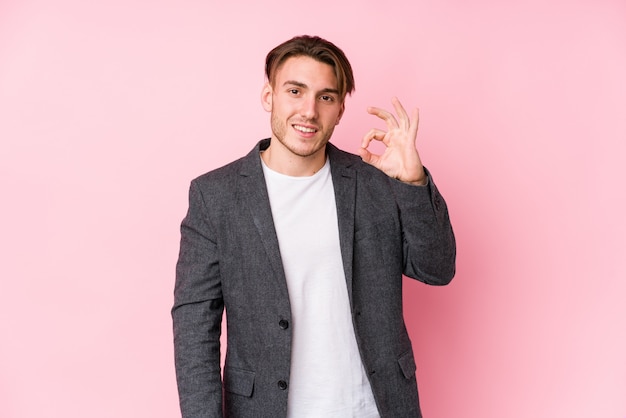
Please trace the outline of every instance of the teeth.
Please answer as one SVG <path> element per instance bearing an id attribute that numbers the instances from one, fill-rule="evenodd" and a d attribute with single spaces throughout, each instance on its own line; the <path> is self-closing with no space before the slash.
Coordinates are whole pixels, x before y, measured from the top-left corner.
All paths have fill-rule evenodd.
<path id="1" fill-rule="evenodd" d="M 312 128 L 308 128 L 300 126 L 294 125 L 294 127 L 295 129 L 300 131 L 304 133 L 312 133 L 316 132 L 316 130 Z"/>

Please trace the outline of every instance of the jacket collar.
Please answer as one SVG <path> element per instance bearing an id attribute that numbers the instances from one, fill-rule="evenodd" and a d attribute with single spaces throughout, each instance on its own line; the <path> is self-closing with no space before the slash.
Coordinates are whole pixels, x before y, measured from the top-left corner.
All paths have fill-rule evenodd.
<path id="1" fill-rule="evenodd" d="M 270 138 L 266 138 L 258 142 L 255 146 L 243 159 L 243 164 L 241 165 L 240 174 L 245 176 L 252 175 L 259 175 L 259 170 L 262 172 L 261 162 L 259 156 L 260 153 L 268 148 L 270 144 Z M 329 142 L 326 146 L 326 153 L 330 160 L 331 166 L 341 170 L 346 169 L 352 166 L 354 162 L 349 156 L 349 154 L 341 150 Z"/>

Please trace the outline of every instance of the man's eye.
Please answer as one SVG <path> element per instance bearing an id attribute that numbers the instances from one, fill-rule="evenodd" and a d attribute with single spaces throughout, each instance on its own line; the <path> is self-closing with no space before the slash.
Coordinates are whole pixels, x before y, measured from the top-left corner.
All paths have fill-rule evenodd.
<path id="1" fill-rule="evenodd" d="M 298 89 L 290 89 L 289 92 L 290 93 L 294 95 L 296 95 L 300 92 L 299 91 Z"/>
<path id="2" fill-rule="evenodd" d="M 334 100 L 332 96 L 324 95 L 322 97 L 321 95 L 321 100 L 324 101 L 329 101 L 329 102 Z"/>

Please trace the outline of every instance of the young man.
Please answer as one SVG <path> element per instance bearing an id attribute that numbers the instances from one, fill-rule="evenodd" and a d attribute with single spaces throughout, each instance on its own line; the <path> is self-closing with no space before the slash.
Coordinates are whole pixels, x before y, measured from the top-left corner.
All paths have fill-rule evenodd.
<path id="1" fill-rule="evenodd" d="M 455 242 L 445 203 L 421 161 L 415 145 L 418 120 L 417 109 L 409 117 L 397 99 L 392 100 L 398 118 L 383 109 L 369 108 L 368 112 L 386 121 L 387 131 L 372 129 L 364 137 L 358 157 L 340 150 L 328 142 L 343 113 L 346 95 L 354 90 L 353 72 L 343 52 L 331 43 L 318 37 L 300 36 L 283 43 L 269 53 L 266 60 L 266 81 L 261 97 L 263 106 L 271 115 L 272 138 L 260 141 L 248 155 L 191 182 L 189 208 L 181 227 L 181 246 L 177 269 L 173 315 L 177 379 L 183 417 L 272 417 L 400 418 L 421 417 L 416 384 L 416 367 L 402 312 L 402 274 L 431 285 L 446 285 L 455 273 Z M 220 371 L 220 333 L 224 308 L 227 314 L 227 343 L 223 382 Z M 374 155 L 366 149 L 373 139 L 387 146 L 382 155 Z"/>

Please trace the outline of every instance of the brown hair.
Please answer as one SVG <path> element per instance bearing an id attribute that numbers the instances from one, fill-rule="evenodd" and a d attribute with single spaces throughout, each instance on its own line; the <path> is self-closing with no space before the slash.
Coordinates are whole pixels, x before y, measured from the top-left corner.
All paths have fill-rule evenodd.
<path id="1" fill-rule="evenodd" d="M 351 94 L 355 88 L 353 74 L 351 66 L 343 51 L 332 43 L 317 36 L 302 35 L 293 38 L 279 45 L 270 51 L 266 57 L 265 70 L 265 74 L 270 83 L 274 84 L 277 71 L 282 64 L 289 58 L 299 56 L 306 56 L 329 65 L 333 67 L 337 80 L 340 96 L 343 100 L 347 94 Z"/>

